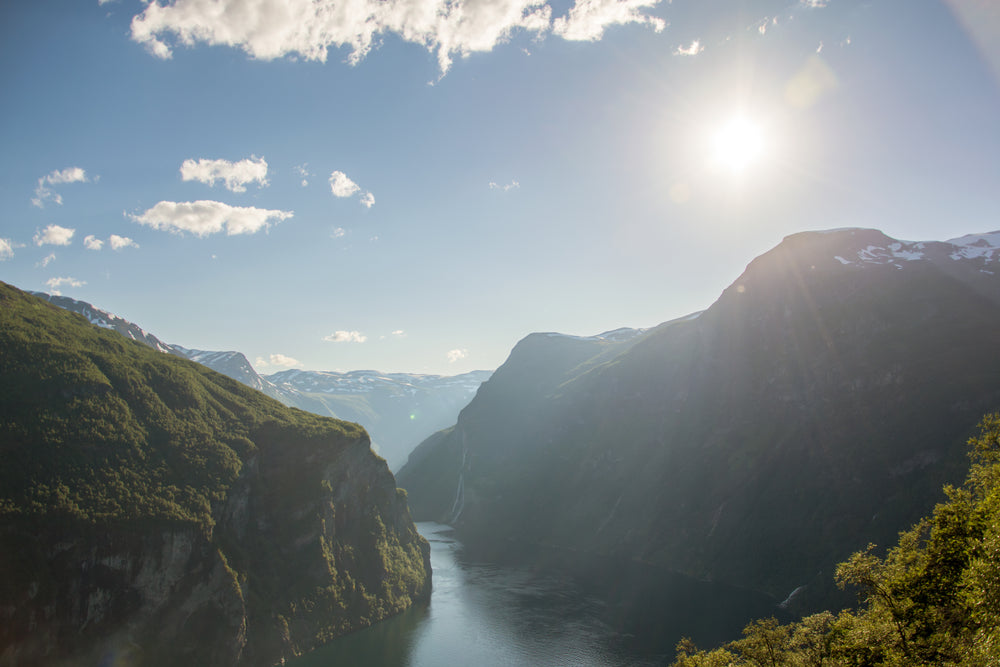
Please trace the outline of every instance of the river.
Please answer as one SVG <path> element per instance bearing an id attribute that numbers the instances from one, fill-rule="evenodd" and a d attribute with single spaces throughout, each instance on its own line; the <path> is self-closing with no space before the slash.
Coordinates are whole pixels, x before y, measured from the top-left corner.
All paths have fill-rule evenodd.
<path id="1" fill-rule="evenodd" d="M 705 646 L 738 637 L 740 628 L 752 618 L 774 614 L 773 601 L 755 594 L 678 577 L 646 587 L 641 585 L 629 595 L 614 595 L 589 589 L 578 579 L 549 572 L 541 573 L 522 568 L 470 561 L 447 525 L 420 522 L 417 529 L 430 541 L 434 588 L 429 602 L 372 627 L 338 639 L 316 651 L 288 663 L 292 667 L 421 667 L 564 666 L 585 667 L 663 665 L 673 660 L 675 644 L 681 636 L 691 636 Z"/>

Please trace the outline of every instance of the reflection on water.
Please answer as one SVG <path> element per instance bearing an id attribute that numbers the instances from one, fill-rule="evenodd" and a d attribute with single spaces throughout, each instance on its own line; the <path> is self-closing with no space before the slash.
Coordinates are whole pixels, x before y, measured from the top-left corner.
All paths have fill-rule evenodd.
<path id="1" fill-rule="evenodd" d="M 681 635 L 690 635 L 705 643 L 738 637 L 741 626 L 752 617 L 769 613 L 771 601 L 741 592 L 723 591 L 729 599 L 719 600 L 720 588 L 686 580 L 645 587 L 641 575 L 623 573 L 622 580 L 638 580 L 638 588 L 627 596 L 610 596 L 585 590 L 577 579 L 505 566 L 463 560 L 461 544 L 452 537 L 450 526 L 423 522 L 416 527 L 430 541 L 433 572 L 433 591 L 430 603 L 356 633 L 341 638 L 311 654 L 288 663 L 294 667 L 326 667 L 356 665 L 389 667 L 508 666 L 562 665 L 571 666 L 652 665 L 670 663 L 674 646 Z M 696 607 L 715 631 L 707 637 L 691 624 Z"/>

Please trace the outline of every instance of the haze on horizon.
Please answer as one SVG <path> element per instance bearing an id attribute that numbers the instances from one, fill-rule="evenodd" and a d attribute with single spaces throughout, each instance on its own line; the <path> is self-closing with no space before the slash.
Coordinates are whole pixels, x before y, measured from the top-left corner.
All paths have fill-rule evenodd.
<path id="1" fill-rule="evenodd" d="M 294 366 L 316 370 L 361 369 L 451 374 L 498 367 L 516 341 L 534 330 L 589 335 L 624 326 L 647 327 L 707 307 L 751 259 L 798 230 L 872 226 L 903 240 L 943 240 L 1000 227 L 1000 7 L 963 0 L 768 0 L 709 3 L 686 0 L 444 3 L 437 0 L 359 1 L 340 13 L 331 2 L 223 0 L 221 19 L 208 10 L 209 0 L 60 2 L 7 4 L 0 10 L 3 104 L 0 168 L 0 279 L 24 289 L 63 293 L 134 321 L 166 341 L 192 348 L 240 350 L 265 374 Z"/>

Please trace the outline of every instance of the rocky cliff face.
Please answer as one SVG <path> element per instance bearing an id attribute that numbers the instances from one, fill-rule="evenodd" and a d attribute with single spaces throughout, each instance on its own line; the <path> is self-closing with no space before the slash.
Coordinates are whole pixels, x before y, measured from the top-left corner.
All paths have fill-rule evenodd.
<path id="1" fill-rule="evenodd" d="M 368 436 L 358 426 L 290 409 L 198 365 L 153 352 L 0 283 L 0 449 L 5 461 L 0 483 L 0 665 L 142 664 L 147 665 L 272 665 L 309 650 L 345 632 L 367 626 L 427 597 L 430 587 L 429 548 L 413 526 L 406 503 L 384 461 L 371 452 Z"/>

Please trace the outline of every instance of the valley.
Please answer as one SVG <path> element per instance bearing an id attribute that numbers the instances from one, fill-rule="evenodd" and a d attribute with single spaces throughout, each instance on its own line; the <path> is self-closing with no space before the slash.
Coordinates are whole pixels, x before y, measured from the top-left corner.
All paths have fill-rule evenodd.
<path id="1" fill-rule="evenodd" d="M 581 632 L 599 642 L 580 664 L 668 660 L 682 635 L 711 646 L 726 641 L 756 617 L 777 616 L 784 622 L 851 606 L 853 593 L 835 584 L 846 559 L 869 543 L 888 545 L 940 503 L 942 486 L 960 483 L 968 470 L 967 443 L 981 417 L 1000 406 L 1000 359 L 994 352 L 1000 324 L 1000 234 L 974 235 L 946 242 L 905 243 L 866 228 L 795 234 L 757 258 L 708 309 L 646 329 L 623 328 L 590 337 L 537 332 L 522 339 L 497 371 L 446 377 L 396 373 L 287 371 L 260 377 L 240 353 L 199 351 L 167 344 L 128 321 L 79 301 L 4 288 L 4 427 L 0 444 L 9 462 L 0 485 L 4 540 L 20 545 L 0 562 L 4 573 L 2 654 L 20 664 L 93 658 L 110 650 L 155 664 L 208 659 L 215 664 L 273 664 L 330 645 L 298 665 L 337 664 L 339 655 L 384 632 L 404 642 L 379 664 L 407 664 L 458 639 L 431 618 L 475 596 L 500 596 L 479 611 L 503 605 L 515 578 L 543 602 L 557 579 L 585 617 Z M 400 442 L 452 413 L 455 421 L 414 447 L 395 479 L 361 426 L 320 416 L 327 412 L 377 426 Z M 509 664 L 530 664 L 555 646 L 515 647 Z M 620 654 L 601 643 L 619 635 L 647 644 L 637 653 Z M 393 625 L 347 640 L 330 640 L 406 611 Z M 410 517 L 429 526 L 436 548 L 417 534 Z M 447 570 L 431 585 L 432 551 Z"/>

